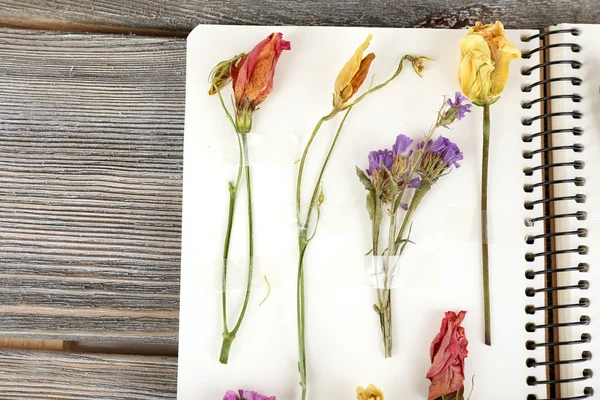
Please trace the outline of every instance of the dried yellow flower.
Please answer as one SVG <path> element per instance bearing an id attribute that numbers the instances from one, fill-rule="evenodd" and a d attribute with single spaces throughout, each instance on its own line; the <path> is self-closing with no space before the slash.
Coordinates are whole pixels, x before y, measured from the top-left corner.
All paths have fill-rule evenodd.
<path id="1" fill-rule="evenodd" d="M 363 83 L 368 73 L 371 63 L 375 57 L 374 53 L 370 53 L 363 58 L 363 54 L 369 45 L 372 35 L 368 35 L 367 39 L 358 47 L 351 59 L 347 62 L 338 75 L 334 85 L 333 104 L 334 108 L 337 108 L 348 101 L 358 90 Z"/>
<path id="2" fill-rule="evenodd" d="M 378 388 L 372 384 L 369 384 L 366 389 L 362 387 L 357 388 L 357 400 L 384 400 L 384 396 L 382 391 Z"/>
<path id="3" fill-rule="evenodd" d="M 512 60 L 520 58 L 521 53 L 504 35 L 504 26 L 499 20 L 494 24 L 483 25 L 480 21 L 474 26 L 469 28 L 468 35 L 460 40 L 461 52 L 461 58 L 458 73 L 459 83 L 464 94 L 472 100 L 474 104 L 481 106 L 487 104 L 491 104 L 496 101 L 503 90 L 509 75 L 509 65 Z"/>

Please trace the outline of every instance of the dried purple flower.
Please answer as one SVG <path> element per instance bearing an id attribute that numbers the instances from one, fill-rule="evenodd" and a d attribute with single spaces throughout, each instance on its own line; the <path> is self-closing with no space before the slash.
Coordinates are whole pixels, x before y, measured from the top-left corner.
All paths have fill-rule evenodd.
<path id="1" fill-rule="evenodd" d="M 228 390 L 224 396 L 223 400 L 276 400 L 276 396 L 265 396 L 252 391 L 239 390 L 236 392 L 232 390 Z"/>
<path id="2" fill-rule="evenodd" d="M 447 172 L 451 167 L 460 168 L 458 161 L 463 160 L 463 154 L 455 143 L 451 142 L 448 138 L 441 136 L 435 140 L 429 141 L 425 147 L 424 152 L 419 167 L 417 168 L 422 179 L 432 183 Z M 417 147 L 422 150 L 425 142 L 420 142 Z"/>
<path id="3" fill-rule="evenodd" d="M 381 167 L 383 164 L 389 171 L 392 167 L 393 161 L 393 152 L 387 149 L 382 150 L 374 151 L 369 153 L 368 157 L 369 163 L 369 168 L 367 168 L 366 172 L 369 176 L 373 176 Z"/>
<path id="4" fill-rule="evenodd" d="M 466 113 L 471 111 L 471 104 L 462 104 L 463 102 L 468 100 L 468 98 L 462 95 L 461 92 L 455 92 L 455 100 L 453 103 L 451 99 L 447 99 L 447 104 L 452 108 L 457 110 L 456 119 L 460 120 L 465 117 Z"/>
<path id="5" fill-rule="evenodd" d="M 457 120 L 460 120 L 465 117 L 466 113 L 471 112 L 471 104 L 462 103 L 468 99 L 459 92 L 455 92 L 455 100 L 447 99 L 440 110 L 438 114 L 438 118 L 436 124 L 438 126 L 447 127 L 453 123 Z"/>
<path id="6" fill-rule="evenodd" d="M 403 134 L 401 134 L 397 136 L 395 143 L 392 148 L 392 152 L 394 157 L 397 157 L 405 153 L 406 151 L 410 146 L 413 142 L 414 140 L 410 138 Z"/>

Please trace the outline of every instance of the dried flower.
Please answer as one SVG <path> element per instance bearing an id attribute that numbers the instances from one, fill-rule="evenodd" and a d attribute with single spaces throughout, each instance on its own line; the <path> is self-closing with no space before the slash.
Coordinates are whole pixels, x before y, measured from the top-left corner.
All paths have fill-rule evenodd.
<path id="1" fill-rule="evenodd" d="M 376 192 L 380 194 L 380 199 L 385 202 L 389 202 L 395 194 L 402 190 L 407 183 L 409 188 L 415 188 L 419 186 L 420 182 L 420 177 L 411 178 L 410 182 L 406 182 L 409 175 L 412 164 L 411 155 L 413 154 L 412 150 L 407 152 L 414 140 L 400 133 L 397 137 L 391 151 L 387 149 L 370 152 L 368 156 L 369 166 L 365 171 L 367 176 L 370 177 L 371 186 Z M 402 209 L 406 209 L 407 204 L 401 204 Z"/>
<path id="2" fill-rule="evenodd" d="M 429 141 L 425 147 L 424 152 L 417 169 L 423 180 L 429 183 L 434 183 L 442 176 L 446 174 L 452 167 L 460 168 L 458 161 L 463 160 L 463 154 L 457 145 L 445 137 L 441 136 L 435 140 Z M 418 144 L 417 148 L 422 149 L 424 145 L 424 140 Z"/>
<path id="3" fill-rule="evenodd" d="M 457 316 L 456 312 L 448 311 L 442 321 L 440 331 L 431 344 L 430 352 L 430 356 L 432 364 L 426 376 L 431 381 L 429 392 L 428 400 L 434 400 L 444 396 L 458 393 L 461 397 L 464 390 L 464 381 L 465 377 L 464 368 L 464 363 L 468 353 L 467 348 L 468 342 L 466 338 L 464 328 L 460 325 L 466 316 L 466 311 L 460 311 Z"/>
<path id="4" fill-rule="evenodd" d="M 475 105 L 483 107 L 483 139 L 481 189 L 480 201 L 481 207 L 481 222 L 482 276 L 484 312 L 484 342 L 491 347 L 491 302 L 489 284 L 489 268 L 488 219 L 487 215 L 488 207 L 488 174 L 490 134 L 491 130 L 490 105 L 498 100 L 508 78 L 510 62 L 521 57 L 521 53 L 504 35 L 504 26 L 498 21 L 494 24 L 483 25 L 480 21 L 468 29 L 468 35 L 460 40 L 461 56 L 458 71 L 458 78 L 460 86 L 465 94 Z"/>
<path id="5" fill-rule="evenodd" d="M 455 99 L 454 103 L 451 99 L 447 99 L 447 103 L 449 107 L 456 110 L 456 120 L 460 120 L 464 118 L 467 112 L 471 112 L 471 104 L 462 104 L 463 102 L 468 100 L 468 98 L 462 95 L 461 92 L 455 92 Z"/>
<path id="6" fill-rule="evenodd" d="M 426 61 L 434 61 L 430 58 L 422 56 L 420 56 L 414 57 L 416 56 L 408 56 L 407 58 L 411 63 L 414 71 L 421 77 L 422 77 L 422 73 L 425 68 L 424 63 Z"/>
<path id="7" fill-rule="evenodd" d="M 437 125 L 439 126 L 448 127 L 457 120 L 462 120 L 466 115 L 466 113 L 470 113 L 472 105 L 467 103 L 463 104 L 468 99 L 459 92 L 456 92 L 454 102 L 450 99 L 446 99 L 445 103 L 442 106 L 438 114 Z"/>
<path id="8" fill-rule="evenodd" d="M 483 25 L 480 21 L 474 26 L 469 28 L 468 35 L 460 40 L 461 52 L 461 58 L 458 73 L 458 77 L 462 90 L 475 104 L 480 106 L 494 103 L 502 92 L 509 75 L 509 65 L 512 60 L 520 58 L 521 53 L 504 35 L 504 28 L 502 22 L 498 21 L 494 24 Z"/>
<path id="9" fill-rule="evenodd" d="M 210 95 L 214 95 L 220 90 L 227 86 L 231 80 L 231 68 L 236 66 L 239 62 L 246 54 L 242 53 L 233 58 L 228 60 L 221 61 L 214 67 L 210 74 L 209 80 L 210 82 L 210 87 L 208 93 Z"/>
<path id="10" fill-rule="evenodd" d="M 236 392 L 232 390 L 228 390 L 224 396 L 223 400 L 276 400 L 276 396 L 267 396 L 259 394 L 256 392 L 250 391 L 240 390 Z"/>
<path id="11" fill-rule="evenodd" d="M 409 175 L 412 164 L 411 155 L 412 157 L 413 152 L 412 150 L 407 153 L 407 151 L 414 141 L 414 140 L 402 134 L 397 136 L 395 143 L 392 148 L 393 162 L 391 169 L 393 179 L 398 185 L 398 189 L 401 190 L 406 185 L 406 181 Z M 408 183 L 408 187 L 415 188 L 419 186 L 420 182 L 420 178 L 414 177 Z"/>
<path id="12" fill-rule="evenodd" d="M 369 70 L 371 63 L 375 57 L 374 53 L 369 53 L 363 59 L 363 54 L 369 45 L 372 35 L 368 35 L 367 39 L 359 46 L 352 57 L 344 66 L 338 75 L 334 85 L 333 102 L 334 109 L 340 109 L 342 105 L 348 101 L 358 90 L 365 80 Z"/>
<path id="13" fill-rule="evenodd" d="M 366 171 L 368 176 L 373 176 L 377 174 L 384 167 L 389 170 L 392 168 L 393 160 L 393 152 L 387 149 L 382 150 L 374 151 L 369 153 L 368 158 L 369 163 L 369 167 Z"/>
<path id="14" fill-rule="evenodd" d="M 290 42 L 282 39 L 282 33 L 273 33 L 258 44 L 247 54 L 240 59 L 238 63 L 232 63 L 230 72 L 233 83 L 234 95 L 236 108 L 237 124 L 239 133 L 246 133 L 250 132 L 252 124 L 252 115 L 258 105 L 262 103 L 271 92 L 273 88 L 273 79 L 277 62 L 282 52 L 291 49 Z"/>
<path id="15" fill-rule="evenodd" d="M 369 384 L 366 389 L 362 387 L 357 388 L 357 400 L 384 400 L 384 395 L 382 391 L 378 388 L 372 384 Z"/>

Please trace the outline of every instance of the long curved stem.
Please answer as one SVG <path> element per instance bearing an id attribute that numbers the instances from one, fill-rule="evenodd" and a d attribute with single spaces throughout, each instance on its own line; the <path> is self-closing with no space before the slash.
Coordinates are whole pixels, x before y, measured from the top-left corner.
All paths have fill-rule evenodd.
<path id="1" fill-rule="evenodd" d="M 305 222 L 303 228 L 303 232 L 308 232 L 308 226 L 310 222 L 313 209 L 316 207 L 316 200 L 319 194 L 319 189 L 321 186 L 322 179 L 327 166 L 346 120 L 352 108 L 350 106 L 347 110 L 338 128 L 322 166 L 317 179 L 309 205 Z"/>
<path id="2" fill-rule="evenodd" d="M 244 167 L 247 193 L 247 203 L 248 225 L 248 268 L 246 292 L 242 309 L 237 322 L 234 328 L 231 332 L 235 335 L 239 329 L 246 312 L 249 300 L 253 275 L 253 256 L 254 252 L 253 235 L 253 217 L 252 200 L 251 179 L 246 135 L 241 135 L 245 160 L 246 164 Z"/>
<path id="3" fill-rule="evenodd" d="M 316 136 L 323 123 L 333 117 L 333 112 L 328 115 L 321 118 L 318 122 L 313 130 L 301 157 L 298 173 L 296 188 L 296 208 L 297 224 L 299 230 L 302 225 L 301 222 L 301 187 L 304 169 L 306 161 L 309 151 Z M 299 231 L 299 236 L 301 233 Z"/>
<path id="4" fill-rule="evenodd" d="M 222 278 L 222 309 L 223 335 L 224 339 L 229 337 L 230 333 L 228 328 L 227 319 L 227 294 L 226 290 L 227 286 L 228 262 L 231 240 L 237 195 L 237 191 L 241 181 L 244 162 L 242 144 L 238 130 L 234 120 L 225 105 L 220 90 L 216 88 L 217 93 L 221 104 L 236 133 L 239 153 L 238 158 L 238 171 L 235 183 L 229 181 L 229 203 L 227 223 L 223 253 Z M 227 358 L 221 358 L 221 362 L 227 363 Z M 227 348 L 227 355 L 231 343 L 229 341 Z"/>
<path id="5" fill-rule="evenodd" d="M 298 265 L 297 288 L 297 318 L 298 340 L 299 357 L 298 366 L 300 377 L 300 383 L 302 390 L 302 400 L 305 400 L 307 391 L 306 366 L 306 352 L 305 329 L 305 287 L 304 289 L 305 284 L 303 262 L 306 249 L 306 245 L 300 247 Z"/>
<path id="6" fill-rule="evenodd" d="M 309 242 L 308 237 L 308 226 L 311 219 L 312 211 L 316 206 L 316 201 L 319 191 L 324 173 L 338 140 L 347 117 L 352 107 L 347 110 L 338 128 L 322 166 L 318 176 L 308 208 L 306 219 L 303 225 L 299 222 L 298 242 L 299 244 L 299 255 L 297 283 L 297 309 L 298 341 L 299 359 L 298 366 L 300 377 L 300 383 L 302 390 L 302 400 L 306 400 L 307 386 L 306 359 L 305 324 L 305 278 L 303 260 Z M 303 171 L 304 165 L 309 148 L 321 125 L 328 117 L 324 117 L 319 122 L 307 144 L 300 164 L 299 175 L 297 183 L 296 201 L 298 221 L 301 221 L 300 199 L 302 183 L 301 171 Z"/>
<path id="7" fill-rule="evenodd" d="M 247 138 L 245 134 L 237 134 L 240 151 L 240 165 L 237 180 L 235 186 L 230 183 L 230 200 L 228 224 L 224 254 L 223 265 L 222 288 L 222 301 L 224 326 L 223 337 L 220 359 L 220 363 L 227 364 L 229 355 L 229 351 L 244 318 L 247 308 L 251 291 L 253 272 L 253 222 L 251 182 Z M 249 236 L 248 259 L 248 270 L 246 292 L 241 312 L 233 329 L 229 332 L 227 324 L 227 299 L 226 292 L 227 270 L 227 263 L 236 197 L 241 179 L 242 169 L 244 170 L 246 183 L 248 212 L 248 232 Z"/>

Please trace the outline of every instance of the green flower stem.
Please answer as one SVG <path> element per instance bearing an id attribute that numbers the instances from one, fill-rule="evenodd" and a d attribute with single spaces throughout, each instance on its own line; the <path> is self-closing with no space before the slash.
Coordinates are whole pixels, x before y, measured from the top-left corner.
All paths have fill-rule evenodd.
<path id="1" fill-rule="evenodd" d="M 297 289 L 297 318 L 298 340 L 299 357 L 298 366 L 300 377 L 300 383 L 302 390 L 302 400 L 306 398 L 307 387 L 306 370 L 306 353 L 305 330 L 305 284 L 303 263 L 304 257 L 306 251 L 307 243 L 300 246 L 298 264 Z"/>
<path id="2" fill-rule="evenodd" d="M 490 301 L 489 278 L 489 260 L 488 237 L 488 221 L 487 208 L 488 204 L 487 200 L 488 194 L 488 175 L 489 153 L 490 127 L 490 105 L 484 105 L 483 132 L 482 178 L 481 183 L 481 222 L 482 254 L 483 287 L 484 301 L 484 313 L 485 335 L 485 344 L 491 347 L 491 312 Z"/>
<path id="3" fill-rule="evenodd" d="M 387 80 L 380 84 L 374 87 L 370 88 L 364 93 L 360 96 L 356 98 L 353 102 L 346 104 L 341 110 L 345 110 L 352 107 L 357 104 L 362 100 L 368 95 L 384 87 L 392 81 L 402 72 L 403 66 L 405 60 L 412 56 L 406 55 L 401 58 L 398 67 L 394 74 Z"/>
<path id="4" fill-rule="evenodd" d="M 317 179 L 309 205 L 306 219 L 304 225 L 303 230 L 306 235 L 308 234 L 308 228 L 310 223 L 312 212 L 316 207 L 316 202 L 319 194 L 319 190 L 321 186 L 322 179 L 328 163 L 332 155 L 334 149 L 346 120 L 349 114 L 352 109 L 352 107 L 347 108 L 345 113 L 334 137 L 322 166 Z"/>
<path id="5" fill-rule="evenodd" d="M 229 331 L 227 323 L 227 296 L 226 291 L 227 283 L 228 261 L 231 237 L 235 212 L 235 208 L 237 196 L 237 191 L 241 182 L 244 165 L 243 148 L 242 141 L 236 124 L 224 103 L 219 87 L 213 86 L 219 98 L 220 103 L 233 127 L 236 134 L 239 152 L 239 162 L 238 171 L 235 183 L 229 181 L 229 194 L 230 192 L 228 218 L 223 253 L 222 280 L 222 309 L 223 331 L 223 343 L 221 351 L 220 360 L 222 363 L 226 364 L 228 360 L 228 356 L 232 341 L 235 335 Z"/>
<path id="6" fill-rule="evenodd" d="M 391 358 L 392 354 L 392 318 L 391 295 L 391 289 L 389 284 L 390 280 L 390 273 L 389 269 L 390 265 L 393 260 L 390 258 L 394 256 L 391 251 L 394 247 L 395 234 L 397 227 L 397 213 L 395 212 L 391 214 L 388 238 L 388 250 L 384 264 L 384 286 L 382 290 L 383 297 L 383 301 L 379 308 L 381 313 L 380 317 L 381 327 L 383 337 L 385 358 Z M 400 203 L 401 198 L 397 198 L 392 201 L 392 209 L 397 209 L 397 206 L 393 202 Z"/>
<path id="7" fill-rule="evenodd" d="M 299 252 L 297 291 L 297 314 L 299 358 L 298 367 L 301 379 L 300 384 L 302 388 L 302 400 L 306 399 L 307 386 L 306 361 L 305 328 L 305 281 L 303 260 L 309 241 L 308 232 L 312 211 L 316 206 L 319 190 L 323 176 L 347 117 L 352 108 L 350 106 L 347 110 L 338 128 L 322 166 L 311 197 L 305 222 L 298 224 L 299 230 L 298 234 Z M 320 120 L 314 130 L 305 149 L 300 165 L 296 191 L 296 202 L 298 221 L 301 221 L 300 210 L 302 174 L 309 148 L 312 142 L 323 122 L 333 117 L 333 112 Z"/>
<path id="8" fill-rule="evenodd" d="M 380 297 L 384 300 L 378 301 L 378 305 L 375 307 L 380 319 L 381 331 L 384 344 L 384 358 L 392 358 L 392 345 L 393 341 L 392 330 L 392 315 L 391 290 L 387 288 L 382 289 L 378 289 L 378 297 Z"/>
<path id="9" fill-rule="evenodd" d="M 374 195 L 374 208 L 372 224 L 372 249 L 373 261 L 377 264 L 377 258 L 379 255 L 379 241 L 382 219 L 383 214 L 381 209 L 382 205 L 381 199 L 376 195 Z M 376 291 L 377 295 L 377 306 L 375 309 L 380 317 L 381 319 L 382 294 L 381 289 L 377 287 Z"/>
<path id="10" fill-rule="evenodd" d="M 251 290 L 253 271 L 253 223 L 252 200 L 251 181 L 248 150 L 247 139 L 246 134 L 237 134 L 240 151 L 240 163 L 238 176 L 235 186 L 230 182 L 230 202 L 229 209 L 228 224 L 224 249 L 223 263 L 222 288 L 223 326 L 224 324 L 223 337 L 220 358 L 220 363 L 227 364 L 231 345 L 239 330 L 248 306 Z M 243 168 L 246 182 L 248 212 L 248 232 L 249 236 L 248 253 L 248 270 L 246 292 L 241 312 L 233 329 L 230 332 L 227 325 L 227 303 L 226 299 L 227 263 L 236 197 L 241 178 L 241 171 Z"/>
<path id="11" fill-rule="evenodd" d="M 399 247 L 402 243 L 405 231 L 409 224 L 416 210 L 420 204 L 422 200 L 431 188 L 431 182 L 421 181 L 420 186 L 416 189 L 411 201 L 411 202 L 405 215 L 400 229 L 396 238 L 394 246 L 394 255 L 398 252 Z"/>
<path id="12" fill-rule="evenodd" d="M 299 228 L 302 226 L 301 219 L 301 185 L 303 174 L 304 169 L 308 153 L 315 138 L 323 123 L 331 119 L 335 115 L 333 111 L 329 115 L 322 117 L 318 122 L 313 130 L 305 148 L 300 162 L 296 190 L 296 207 L 297 225 Z"/>

